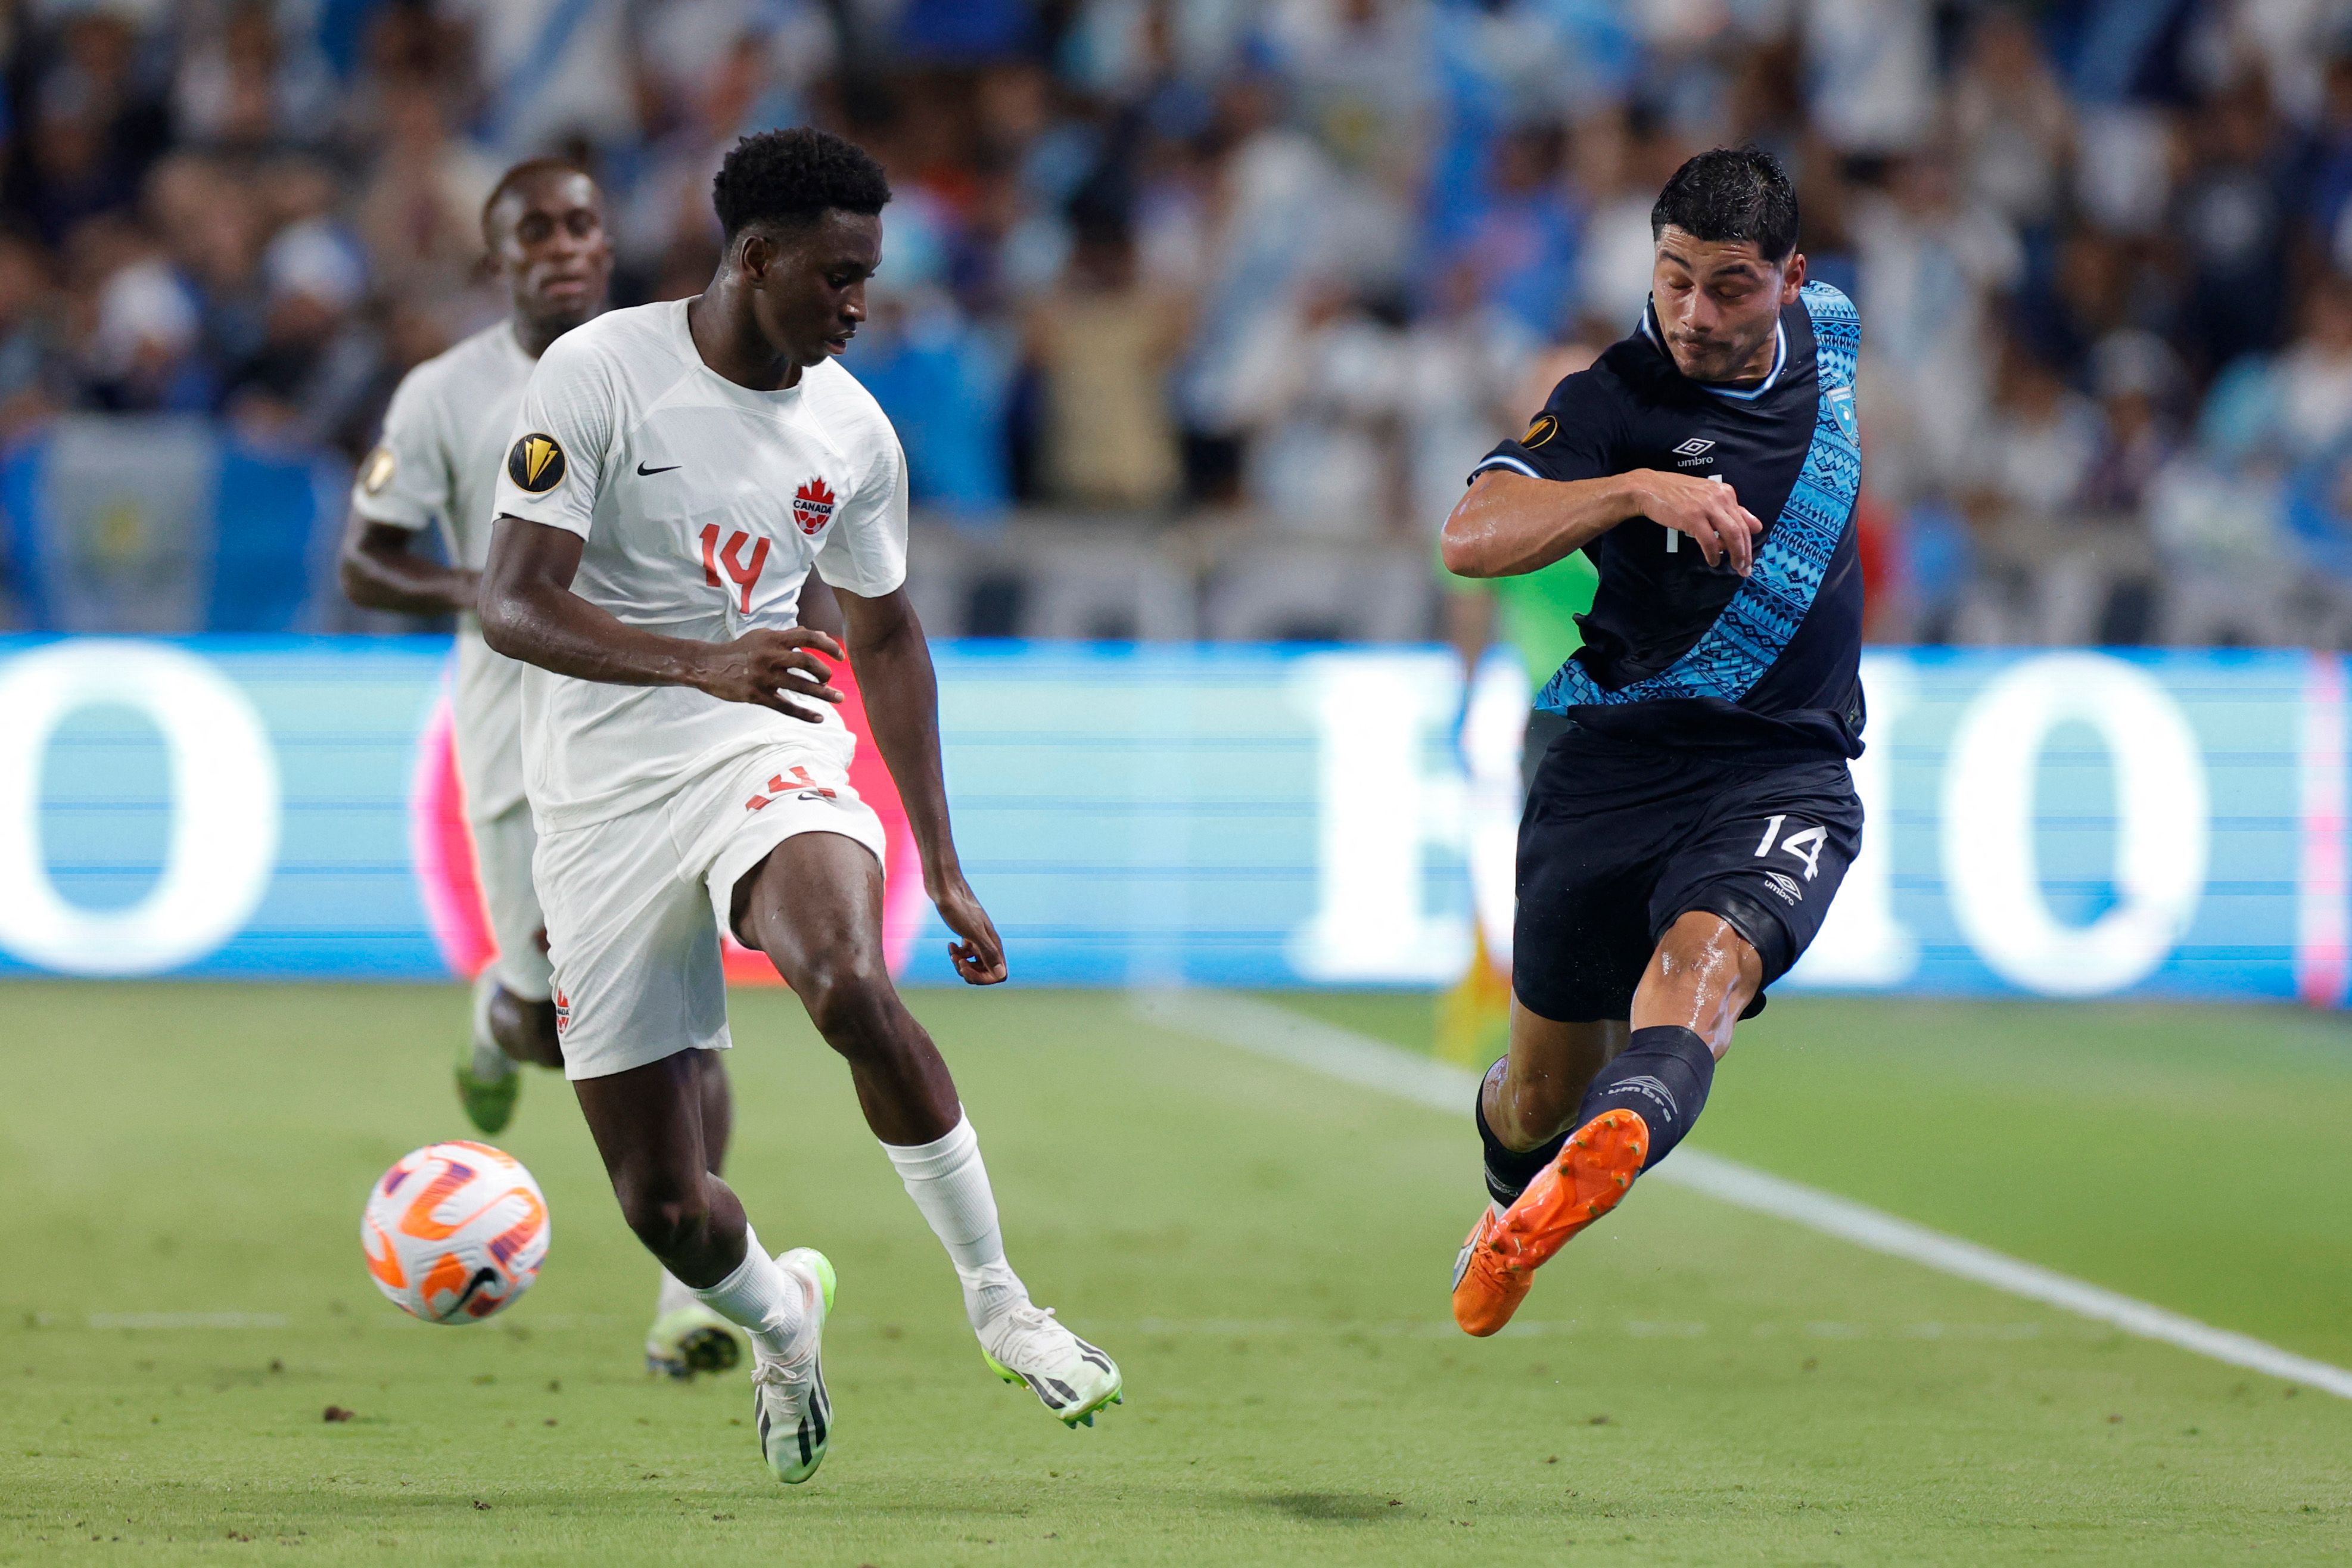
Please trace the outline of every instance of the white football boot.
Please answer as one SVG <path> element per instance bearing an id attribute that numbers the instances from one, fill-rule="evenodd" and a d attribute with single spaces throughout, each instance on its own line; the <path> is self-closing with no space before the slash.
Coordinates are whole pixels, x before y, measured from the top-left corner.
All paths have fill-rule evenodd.
<path id="1" fill-rule="evenodd" d="M 1095 1414 L 1108 1405 L 1123 1403 L 1121 1374 L 1110 1357 L 1059 1323 L 1051 1310 L 1024 1300 L 995 1316 L 979 1332 L 986 1363 L 1007 1384 L 1026 1384 L 1048 1410 L 1070 1427 L 1093 1425 Z"/>
<path id="2" fill-rule="evenodd" d="M 825 1455 L 833 1421 L 821 1364 L 821 1331 L 835 1294 L 835 1271 L 828 1260 L 814 1248 L 793 1248 L 777 1257 L 779 1268 L 808 1286 L 811 1316 L 804 1353 L 789 1363 L 767 1359 L 756 1352 L 752 1378 L 758 1431 L 765 1459 L 780 1479 L 790 1485 L 805 1481 L 817 1470 Z"/>

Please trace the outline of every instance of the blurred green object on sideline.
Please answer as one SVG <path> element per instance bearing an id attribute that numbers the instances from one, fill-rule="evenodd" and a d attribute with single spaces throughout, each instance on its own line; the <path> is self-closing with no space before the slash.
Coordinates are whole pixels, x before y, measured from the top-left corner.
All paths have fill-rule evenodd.
<path id="1" fill-rule="evenodd" d="M 1530 695 L 1539 693 L 1582 640 L 1577 616 L 1589 611 L 1599 582 L 1598 570 L 1580 550 L 1536 573 L 1475 582 L 1440 573 L 1450 590 L 1446 610 L 1449 631 L 1467 671 L 1473 669 L 1497 631 L 1517 655 L 1527 674 Z M 1464 978 L 1439 1000 L 1434 1017 L 1436 1053 L 1442 1060 L 1481 1066 L 1507 1050 L 1510 990 L 1507 970 L 1495 962 L 1485 931 L 1474 930 L 1474 951 Z"/>
<path id="2" fill-rule="evenodd" d="M 1581 646 L 1581 634 L 1576 617 L 1589 611 L 1599 583 L 1598 570 L 1580 550 L 1536 573 L 1488 581 L 1496 604 L 1500 636 L 1516 650 L 1527 670 L 1532 692 L 1540 692 L 1564 660 Z"/>

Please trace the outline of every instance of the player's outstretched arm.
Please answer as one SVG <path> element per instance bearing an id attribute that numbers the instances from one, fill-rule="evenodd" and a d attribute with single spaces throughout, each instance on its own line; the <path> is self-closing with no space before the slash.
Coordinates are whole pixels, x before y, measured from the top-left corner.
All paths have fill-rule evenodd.
<path id="1" fill-rule="evenodd" d="M 346 598 L 359 607 L 419 616 L 471 612 L 475 608 L 479 574 L 472 570 L 435 562 L 410 550 L 418 531 L 367 519 L 354 511 L 350 517 L 339 556 L 339 581 Z"/>
<path id="2" fill-rule="evenodd" d="M 485 640 L 496 651 L 566 676 L 616 684 L 690 686 L 724 700 L 750 703 L 814 723 L 823 711 L 795 699 L 838 703 L 843 695 L 829 684 L 829 670 L 811 648 L 838 659 L 842 652 L 832 637 L 803 628 L 751 631 L 726 645 L 667 637 L 624 622 L 571 592 L 584 541 L 566 530 L 501 515 L 496 522 L 478 607 Z"/>
<path id="3" fill-rule="evenodd" d="M 1477 476 L 1445 521 L 1441 553 L 1449 572 L 1475 579 L 1532 573 L 1562 559 L 1631 517 L 1642 516 L 1692 537 L 1710 567 L 1728 559 L 1742 576 L 1751 570 L 1755 540 L 1763 525 L 1738 501 L 1729 484 L 1673 472 L 1643 469 L 1583 480 L 1554 481 L 1495 468 Z"/>
<path id="4" fill-rule="evenodd" d="M 850 658 L 856 672 L 871 733 L 896 784 L 919 850 L 927 892 L 949 927 L 961 938 L 948 948 L 957 972 L 970 984 L 993 984 L 1007 978 L 1002 939 L 961 873 L 950 823 L 938 731 L 936 678 L 924 632 L 903 587 L 871 598 L 835 587 Z"/>

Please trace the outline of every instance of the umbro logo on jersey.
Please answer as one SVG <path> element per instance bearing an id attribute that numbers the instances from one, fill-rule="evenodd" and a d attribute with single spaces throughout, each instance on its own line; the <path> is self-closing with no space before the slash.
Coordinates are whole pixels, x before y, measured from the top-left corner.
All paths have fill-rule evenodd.
<path id="1" fill-rule="evenodd" d="M 640 477 L 648 477 L 674 470 L 683 465 L 669 465 L 659 467 L 648 467 L 642 459 L 636 467 L 635 472 Z"/>
<path id="2" fill-rule="evenodd" d="M 1706 438 L 1693 437 L 1672 448 L 1679 456 L 1696 458 L 1707 452 L 1716 445 L 1715 441 Z"/>
<path id="3" fill-rule="evenodd" d="M 566 470 L 566 459 L 558 441 L 544 433 L 531 433 L 519 439 L 510 450 L 507 464 L 509 478 L 524 492 L 536 495 L 548 492 L 562 480 Z"/>
<path id="4" fill-rule="evenodd" d="M 829 523 L 835 509 L 836 497 L 820 476 L 810 479 L 797 489 L 793 504 L 793 515 L 797 525 L 805 536 L 814 536 Z"/>

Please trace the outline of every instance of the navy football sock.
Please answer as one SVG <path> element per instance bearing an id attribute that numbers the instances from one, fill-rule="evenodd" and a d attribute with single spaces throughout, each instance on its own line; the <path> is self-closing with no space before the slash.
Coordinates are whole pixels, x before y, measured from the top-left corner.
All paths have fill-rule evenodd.
<path id="1" fill-rule="evenodd" d="M 1655 1166 L 1686 1134 L 1704 1107 L 1715 1068 L 1714 1055 L 1698 1033 L 1682 1026 L 1664 1026 L 1633 1030 L 1627 1048 L 1602 1068 L 1585 1095 L 1576 1119 L 1580 1127 L 1611 1109 L 1626 1108 L 1639 1112 L 1649 1128 L 1650 1141 L 1643 1170 Z"/>
<path id="2" fill-rule="evenodd" d="M 1556 1158 L 1567 1137 L 1566 1131 L 1532 1150 L 1512 1151 L 1501 1143 L 1490 1128 L 1484 1110 L 1484 1079 L 1478 1095 L 1474 1101 L 1474 1119 L 1483 1145 L 1485 1178 L 1488 1191 L 1496 1203 L 1508 1207 L 1542 1170 Z M 1485 1077 L 1490 1080 L 1504 1064 L 1498 1060 Z"/>

